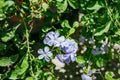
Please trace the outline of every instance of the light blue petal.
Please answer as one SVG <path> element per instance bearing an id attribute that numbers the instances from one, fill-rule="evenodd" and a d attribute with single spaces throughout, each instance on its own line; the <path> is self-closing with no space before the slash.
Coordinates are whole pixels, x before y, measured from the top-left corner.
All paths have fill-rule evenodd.
<path id="1" fill-rule="evenodd" d="M 70 64 L 70 60 L 71 60 L 69 55 L 64 55 L 63 58 L 64 62 L 68 64 L 69 62 Z"/>
<path id="2" fill-rule="evenodd" d="M 43 59 L 44 57 L 44 55 L 40 55 L 39 54 L 38 59 Z"/>
<path id="3" fill-rule="evenodd" d="M 77 54 L 73 53 L 71 55 L 71 60 L 73 63 L 76 59 L 76 55 Z"/>
<path id="4" fill-rule="evenodd" d="M 60 34 L 57 32 L 54 33 L 54 38 L 58 38 Z"/>
<path id="5" fill-rule="evenodd" d="M 89 70 L 87 74 L 88 75 L 92 75 L 93 71 L 91 70 Z"/>
<path id="6" fill-rule="evenodd" d="M 54 39 L 54 34 L 56 33 L 52 31 L 50 32 L 45 36 L 48 37 L 51 39 Z"/>
<path id="7" fill-rule="evenodd" d="M 63 55 L 58 55 L 60 54 L 56 55 L 56 56 L 60 62 L 63 62 Z"/>
<path id="8" fill-rule="evenodd" d="M 45 54 L 46 53 L 50 51 L 48 50 L 50 50 L 48 46 L 47 45 L 44 49 Z"/>
<path id="9" fill-rule="evenodd" d="M 59 37 L 58 37 L 57 41 L 60 42 L 61 42 L 65 41 L 65 37 L 63 36 Z"/>
<path id="10" fill-rule="evenodd" d="M 50 60 L 49 57 L 46 56 L 44 57 L 47 62 L 51 61 Z"/>
<path id="11" fill-rule="evenodd" d="M 93 79 L 89 76 L 84 74 L 81 75 L 82 80 L 91 80 Z"/>
<path id="12" fill-rule="evenodd" d="M 81 35 L 80 36 L 79 41 L 83 43 L 85 42 L 85 37 Z"/>
<path id="13" fill-rule="evenodd" d="M 48 44 L 48 43 L 50 40 L 47 36 L 43 41 L 44 44 Z"/>
<path id="14" fill-rule="evenodd" d="M 56 41 L 54 43 L 55 48 L 56 47 L 60 47 L 60 42 Z"/>
<path id="15" fill-rule="evenodd" d="M 49 51 L 49 53 L 48 51 L 46 55 L 50 57 L 53 55 L 51 51 Z"/>
<path id="16" fill-rule="evenodd" d="M 38 54 L 44 54 L 44 51 L 41 49 L 39 49 L 38 52 Z"/>

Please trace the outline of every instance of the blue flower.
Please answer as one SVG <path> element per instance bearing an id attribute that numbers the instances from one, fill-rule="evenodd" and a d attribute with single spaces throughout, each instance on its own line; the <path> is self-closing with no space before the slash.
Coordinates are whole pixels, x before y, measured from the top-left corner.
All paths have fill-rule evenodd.
<path id="1" fill-rule="evenodd" d="M 48 44 L 49 46 L 53 46 L 54 44 L 55 47 L 59 47 L 61 43 L 65 40 L 65 37 L 63 36 L 59 37 L 60 34 L 58 32 L 54 32 L 52 31 L 48 33 L 47 34 L 43 42 L 45 43 L 43 44 Z"/>
<path id="2" fill-rule="evenodd" d="M 90 37 L 92 38 L 89 38 L 89 44 L 95 43 L 93 42 L 95 41 L 94 38 Z"/>
<path id="3" fill-rule="evenodd" d="M 59 33 L 57 32 L 52 32 L 54 31 L 47 33 L 47 34 L 43 42 L 45 43 L 43 44 L 49 44 L 47 45 L 52 46 L 54 44 L 55 40 L 55 39 L 59 37 Z"/>
<path id="4" fill-rule="evenodd" d="M 79 41 L 82 43 L 86 42 L 85 41 L 85 37 L 81 35 L 80 34 Z"/>
<path id="5" fill-rule="evenodd" d="M 70 63 L 70 61 L 74 62 L 76 59 L 76 54 L 75 53 L 71 53 L 71 54 L 57 55 L 57 57 L 59 60 L 59 61 L 67 63 Z"/>
<path id="6" fill-rule="evenodd" d="M 81 75 L 82 80 L 91 80 L 93 79 L 89 76 L 84 74 Z"/>
<path id="7" fill-rule="evenodd" d="M 93 73 L 92 69 L 91 71 L 90 69 L 87 74 L 87 75 L 91 76 Z"/>
<path id="8" fill-rule="evenodd" d="M 98 48 L 93 49 L 92 52 L 93 55 L 98 55 L 103 52 L 97 47 Z"/>
<path id="9" fill-rule="evenodd" d="M 65 41 L 61 43 L 60 47 L 62 51 L 68 54 L 75 53 L 76 53 L 76 52 L 78 49 L 78 45 L 74 40 L 66 39 Z"/>
<path id="10" fill-rule="evenodd" d="M 78 49 L 78 45 L 74 40 L 66 39 L 65 41 L 61 43 L 60 47 L 61 49 L 65 54 L 63 55 L 57 55 L 57 57 L 61 62 L 70 63 L 70 61 L 74 62 L 76 59 L 76 52 Z"/>
<path id="11" fill-rule="evenodd" d="M 108 51 L 109 48 L 108 45 L 103 45 L 105 46 L 101 47 L 102 53 L 106 53 L 104 52 Z"/>
<path id="12" fill-rule="evenodd" d="M 38 59 L 43 59 L 44 58 L 48 63 L 50 61 L 50 57 L 52 57 L 52 53 L 49 48 L 49 47 L 46 46 L 44 49 L 43 51 L 43 49 L 39 49 L 38 52 L 38 54 L 40 54 L 38 57 Z"/>
<path id="13" fill-rule="evenodd" d="M 61 43 L 66 40 L 65 39 L 65 38 L 66 37 L 62 36 L 60 37 L 59 37 L 55 40 L 54 45 L 56 47 L 60 47 Z"/>

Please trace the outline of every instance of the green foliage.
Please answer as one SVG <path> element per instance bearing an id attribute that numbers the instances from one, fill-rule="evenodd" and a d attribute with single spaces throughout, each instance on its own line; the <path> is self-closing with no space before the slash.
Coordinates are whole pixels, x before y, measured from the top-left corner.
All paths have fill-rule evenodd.
<path id="1" fill-rule="evenodd" d="M 85 62 L 85 61 L 83 57 L 81 56 L 77 56 L 76 62 L 80 64 L 86 63 Z"/>
<path id="2" fill-rule="evenodd" d="M 111 24 L 111 21 L 109 21 L 105 26 L 99 27 L 97 28 L 95 34 L 93 35 L 98 36 L 99 36 L 103 34 L 108 32 Z"/>
<path id="3" fill-rule="evenodd" d="M 99 72 L 102 74 L 97 74 L 96 71 L 99 71 L 102 67 L 106 67 L 108 62 L 112 64 L 114 64 L 113 60 L 117 60 L 116 64 L 120 62 L 119 57 L 120 59 L 120 51 L 119 47 L 115 47 L 114 49 L 114 44 L 120 44 L 120 0 L 95 0 L 97 1 L 91 0 L 0 0 L 0 80 L 6 80 L 10 79 L 14 80 L 18 79 L 19 80 L 60 80 L 54 75 L 57 73 L 54 73 L 55 67 L 56 66 L 51 63 L 52 59 L 49 63 L 44 60 L 39 60 L 38 58 L 38 54 L 37 52 L 39 48 L 44 48 L 42 47 L 46 46 L 43 42 L 45 35 L 50 31 L 57 31 L 62 35 L 68 38 L 73 39 L 78 43 L 78 49 L 76 57 L 76 63 L 79 64 L 83 64 L 82 68 L 79 68 L 81 72 L 81 74 L 86 74 L 91 70 L 94 72 L 90 75 L 93 79 L 93 76 L 97 75 L 95 80 L 118 80 L 120 79 L 112 70 L 105 68 L 106 73 L 104 72 Z M 63 54 L 63 52 L 59 49 L 54 47 L 50 47 L 52 52 L 53 52 L 53 55 L 52 60 L 58 54 Z M 93 55 L 92 52 L 96 47 L 100 48 L 101 51 L 99 55 Z M 85 41 L 81 42 L 79 41 L 79 37 L 81 34 L 84 38 L 85 36 Z M 104 46 L 106 45 L 108 46 L 108 50 L 104 51 L 103 46 Z M 116 72 L 120 75 L 120 70 L 119 68 Z M 93 38 L 93 42 L 89 43 L 91 38 Z"/>
<path id="4" fill-rule="evenodd" d="M 25 75 L 26 71 L 27 70 L 29 66 L 28 59 L 28 54 L 24 56 L 23 59 L 24 60 L 19 61 L 21 62 L 17 64 L 15 70 L 12 71 L 10 75 L 9 79 L 17 79 L 21 77 L 19 76 Z"/>
<path id="5" fill-rule="evenodd" d="M 106 80 L 115 80 L 113 79 L 114 73 L 113 72 L 106 72 L 105 77 Z"/>
<path id="6" fill-rule="evenodd" d="M 57 1 L 57 5 L 56 3 L 57 9 L 58 14 L 59 13 L 63 13 L 67 8 L 68 4 L 67 5 L 67 0 L 62 0 L 64 1 Z"/>
<path id="7" fill-rule="evenodd" d="M 3 33 L 1 39 L 3 42 L 7 42 L 12 39 L 15 35 L 15 33 L 17 29 L 19 26 L 20 25 L 18 25 L 14 27 L 10 30 L 5 33 Z"/>
<path id="8" fill-rule="evenodd" d="M 77 9 L 79 6 L 79 1 L 77 0 L 68 0 L 69 5 L 74 9 Z"/>
<path id="9" fill-rule="evenodd" d="M 3 43 L 0 43 L 0 51 L 6 49 L 7 45 Z"/>
<path id="10" fill-rule="evenodd" d="M 13 55 L 9 57 L 4 57 L 0 58 L 0 66 L 6 67 L 4 66 L 9 66 L 16 62 L 18 58 L 18 53 L 17 55 Z"/>
<path id="11" fill-rule="evenodd" d="M 105 64 L 105 60 L 103 58 L 99 57 L 96 61 L 96 65 L 99 67 L 103 67 Z"/>

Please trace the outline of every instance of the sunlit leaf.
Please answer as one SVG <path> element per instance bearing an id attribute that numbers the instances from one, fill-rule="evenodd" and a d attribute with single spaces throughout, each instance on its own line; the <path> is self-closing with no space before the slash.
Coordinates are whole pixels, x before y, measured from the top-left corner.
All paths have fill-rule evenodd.
<path id="1" fill-rule="evenodd" d="M 6 18 L 5 14 L 2 12 L 0 12 L 0 20 L 2 20 Z"/>
<path id="2" fill-rule="evenodd" d="M 5 0 L 0 0 L 0 9 L 3 7 L 4 1 Z"/>
<path id="3" fill-rule="evenodd" d="M 85 61 L 83 57 L 84 56 L 77 56 L 76 62 L 80 64 L 85 63 Z"/>
<path id="4" fill-rule="evenodd" d="M 20 25 L 18 25 L 14 27 L 9 31 L 5 33 L 3 33 L 3 35 L 1 39 L 3 42 L 7 42 L 12 39 L 15 35 L 15 33 L 17 29 L 19 26 Z"/>
<path id="5" fill-rule="evenodd" d="M 69 5 L 74 9 L 77 9 L 79 7 L 78 4 L 78 0 L 68 0 Z"/>
<path id="6" fill-rule="evenodd" d="M 34 78 L 32 77 L 28 77 L 24 80 L 34 80 Z"/>
<path id="7" fill-rule="evenodd" d="M 64 20 L 61 24 L 62 27 L 65 28 L 63 27 L 70 28 L 71 28 L 69 24 L 68 20 Z"/>
<path id="8" fill-rule="evenodd" d="M 61 2 L 57 1 L 57 5 L 56 3 L 57 9 L 58 14 L 59 13 L 63 13 L 67 8 L 68 4 L 67 5 L 67 0 L 65 0 Z"/>
<path id="9" fill-rule="evenodd" d="M 120 74 L 120 67 L 118 70 L 118 74 Z"/>
<path id="10" fill-rule="evenodd" d="M 44 26 L 43 28 L 42 26 L 42 31 L 45 32 L 47 32 L 52 29 L 52 27 Z"/>
<path id="11" fill-rule="evenodd" d="M 68 31 L 68 36 L 74 33 L 75 31 L 75 29 L 74 28 L 70 28 L 69 33 Z"/>
<path id="12" fill-rule="evenodd" d="M 99 67 L 101 67 L 105 65 L 105 60 L 103 58 L 99 57 L 98 59 L 97 57 L 96 65 Z"/>
<path id="13" fill-rule="evenodd" d="M 18 57 L 18 55 L 14 55 L 9 57 L 4 57 L 0 58 L 0 66 L 7 66 L 11 65 L 17 61 Z"/>
<path id="14" fill-rule="evenodd" d="M 91 7 L 86 8 L 89 10 L 94 10 L 96 12 L 103 7 L 105 6 L 101 5 L 100 5 L 98 1 L 96 1 L 95 5 Z"/>
<path id="15" fill-rule="evenodd" d="M 120 35 L 120 29 L 117 29 L 119 30 L 115 32 L 116 35 Z"/>
<path id="16" fill-rule="evenodd" d="M 75 28 L 79 27 L 79 22 L 75 21 L 73 24 L 74 29 Z"/>
<path id="17" fill-rule="evenodd" d="M 9 79 L 18 79 L 19 76 L 24 75 L 22 74 L 26 75 L 24 74 L 25 72 L 28 68 L 29 67 L 28 58 L 28 54 L 24 56 L 23 59 L 22 61 L 21 59 L 21 62 L 17 64 L 16 68 L 14 68 L 16 69 L 12 71 L 10 76 Z"/>
<path id="18" fill-rule="evenodd" d="M 6 11 L 8 10 L 8 8 L 15 4 L 14 1 L 10 0 L 6 1 L 5 2 L 3 5 L 3 10 Z"/>
<path id="19" fill-rule="evenodd" d="M 0 66 L 8 66 L 12 64 L 12 63 L 9 57 L 3 57 L 1 58 L 0 59 Z"/>
<path id="20" fill-rule="evenodd" d="M 115 80 L 113 79 L 114 73 L 113 72 L 106 72 L 105 77 L 106 80 Z"/>
<path id="21" fill-rule="evenodd" d="M 99 27 L 97 28 L 95 34 L 93 35 L 98 36 L 99 36 L 103 34 L 108 32 L 111 24 L 111 21 L 109 21 L 105 26 Z"/>

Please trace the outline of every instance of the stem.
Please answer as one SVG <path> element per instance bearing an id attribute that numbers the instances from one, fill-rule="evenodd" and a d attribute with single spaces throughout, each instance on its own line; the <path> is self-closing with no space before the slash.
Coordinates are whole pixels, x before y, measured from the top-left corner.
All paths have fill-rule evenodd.
<path id="1" fill-rule="evenodd" d="M 30 53 L 30 49 L 29 36 L 29 32 L 26 25 L 24 18 L 23 21 L 25 27 L 26 35 L 25 33 L 26 39 L 27 51 L 27 53 Z"/>
<path id="2" fill-rule="evenodd" d="M 30 62 L 29 61 L 30 65 L 30 72 L 32 77 L 36 80 L 37 80 L 37 79 L 33 71 L 32 65 L 33 59 L 34 61 L 34 56 L 31 54 L 30 49 L 29 34 L 29 30 L 28 30 L 24 19 L 23 18 L 24 27 L 25 25 L 25 29 L 26 33 L 25 31 L 26 35 L 25 33 L 26 39 L 27 52 L 25 53 L 29 54 Z"/>

